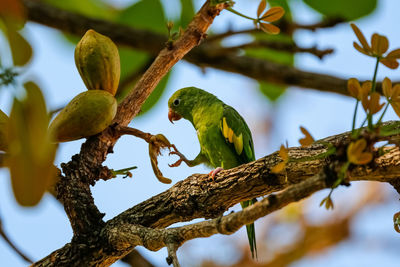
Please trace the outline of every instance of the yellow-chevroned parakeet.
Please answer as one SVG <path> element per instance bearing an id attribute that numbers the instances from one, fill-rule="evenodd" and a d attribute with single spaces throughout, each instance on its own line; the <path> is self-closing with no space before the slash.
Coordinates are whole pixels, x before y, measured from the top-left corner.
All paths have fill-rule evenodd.
<path id="1" fill-rule="evenodd" d="M 188 87 L 179 90 L 174 93 L 168 101 L 169 111 L 168 116 L 170 121 L 178 120 L 183 117 L 191 122 L 196 130 L 201 148 L 200 152 L 194 160 L 188 160 L 179 152 L 174 154 L 179 155 L 181 159 L 171 166 L 177 166 L 183 161 L 189 166 L 194 166 L 203 163 L 217 168 L 209 174 L 213 178 L 216 173 L 222 169 L 229 169 L 255 160 L 254 149 L 251 133 L 245 121 L 235 109 L 219 100 L 216 96 L 201 89 L 193 87 Z M 246 225 L 250 248 L 253 257 L 256 252 L 256 242 L 254 224 Z M 254 203 L 256 199 L 241 202 L 242 209 Z"/>

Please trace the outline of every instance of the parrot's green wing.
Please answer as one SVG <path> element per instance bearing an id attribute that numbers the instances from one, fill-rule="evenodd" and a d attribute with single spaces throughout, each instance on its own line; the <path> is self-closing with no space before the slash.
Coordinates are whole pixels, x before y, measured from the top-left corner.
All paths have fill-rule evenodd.
<path id="1" fill-rule="evenodd" d="M 229 106 L 224 104 L 223 115 L 220 122 L 220 128 L 222 133 L 225 138 L 226 142 L 231 145 L 234 149 L 241 163 L 247 163 L 255 160 L 254 147 L 251 133 L 245 121 L 235 109 Z"/>
<path id="2" fill-rule="evenodd" d="M 226 142 L 231 145 L 240 160 L 238 160 L 242 163 L 247 163 L 255 160 L 254 146 L 251 133 L 245 121 L 235 109 L 229 106 L 224 104 L 223 115 L 220 122 L 220 126 L 221 132 L 225 138 Z M 254 259 L 254 252 L 257 258 L 257 252 L 255 232 L 254 222 L 253 224 L 246 225 L 247 234 L 252 255 Z M 244 208 L 255 203 L 257 199 L 252 199 L 241 203 L 242 208 Z"/>

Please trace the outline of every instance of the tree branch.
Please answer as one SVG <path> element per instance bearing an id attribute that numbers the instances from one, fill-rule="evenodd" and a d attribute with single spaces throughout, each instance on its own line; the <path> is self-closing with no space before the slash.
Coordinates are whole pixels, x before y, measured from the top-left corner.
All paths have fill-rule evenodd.
<path id="1" fill-rule="evenodd" d="M 274 174 L 270 171 L 280 160 L 277 152 L 247 164 L 232 169 L 221 171 L 216 177 L 215 182 L 211 183 L 208 179 L 208 175 L 194 174 L 182 181 L 178 182 L 168 190 L 153 197 L 129 209 L 110 220 L 102 228 L 98 246 L 77 255 L 73 254 L 73 244 L 68 244 L 40 261 L 34 266 L 45 266 L 49 261 L 62 266 L 71 266 L 79 260 L 79 264 L 93 265 L 93 261 L 103 262 L 113 262 L 133 250 L 133 244 L 142 244 L 150 249 L 159 249 L 159 243 L 151 243 L 158 238 L 150 238 L 150 234 L 145 239 L 146 233 L 150 233 L 164 234 L 167 229 L 160 229 L 156 232 L 145 232 L 151 228 L 163 228 L 177 222 L 189 221 L 196 218 L 217 218 L 234 205 L 242 201 L 287 189 L 283 192 L 266 198 L 269 203 L 271 211 L 278 209 L 289 203 L 303 198 L 316 191 L 327 187 L 333 183 L 335 177 L 326 179 L 323 169 L 329 164 L 329 159 L 321 159 L 309 161 L 298 160 L 306 157 L 318 155 L 325 152 L 327 148 L 320 142 L 329 142 L 335 144 L 349 139 L 350 132 L 326 138 L 306 148 L 296 147 L 289 149 L 289 157 L 296 160 L 289 162 L 285 172 L 278 174 Z M 400 180 L 400 148 L 394 148 L 368 165 L 356 166 L 349 169 L 349 176 L 351 181 L 369 180 L 368 181 L 392 182 Z M 249 220 L 255 220 L 257 215 L 252 214 L 255 210 L 264 212 L 264 206 L 256 204 L 250 208 L 252 211 L 242 218 L 239 212 L 229 216 L 239 216 L 238 224 L 234 224 L 233 228 L 218 229 L 218 232 L 227 233 L 243 224 L 247 224 Z M 389 122 L 384 125 L 400 128 L 399 122 Z M 382 139 L 396 140 L 400 136 L 394 135 Z M 133 232 L 144 235 L 134 238 L 129 234 Z M 204 223 L 215 222 L 219 219 L 215 219 Z"/>
<path id="2" fill-rule="evenodd" d="M 246 56 L 224 55 L 216 55 L 213 51 L 220 49 L 220 46 L 206 42 L 197 48 L 192 50 L 184 59 L 192 63 L 201 67 L 210 67 L 244 75 L 261 81 L 265 81 L 278 84 L 283 84 L 308 88 L 348 95 L 347 88 L 347 80 L 333 76 L 310 72 L 302 71 L 296 68 Z M 160 50 L 164 47 L 167 37 L 162 35 L 125 26 L 103 20 L 93 19 L 56 8 L 49 5 L 31 0 L 23 0 L 28 12 L 28 19 L 32 21 L 46 25 L 75 35 L 82 36 L 85 31 L 91 28 L 110 37 L 112 40 L 121 45 L 126 45 L 139 50 L 144 51 L 152 55 L 157 55 Z M 381 83 L 377 83 L 378 92 L 381 88 Z M 400 83 L 400 81 L 396 81 L 392 83 Z"/>

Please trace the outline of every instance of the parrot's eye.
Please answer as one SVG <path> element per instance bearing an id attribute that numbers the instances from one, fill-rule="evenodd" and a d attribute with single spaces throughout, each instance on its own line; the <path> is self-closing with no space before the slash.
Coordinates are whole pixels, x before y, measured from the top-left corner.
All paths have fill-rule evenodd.
<path id="1" fill-rule="evenodd" d="M 178 106 L 180 103 L 180 99 L 175 99 L 173 102 L 174 107 L 175 106 Z"/>

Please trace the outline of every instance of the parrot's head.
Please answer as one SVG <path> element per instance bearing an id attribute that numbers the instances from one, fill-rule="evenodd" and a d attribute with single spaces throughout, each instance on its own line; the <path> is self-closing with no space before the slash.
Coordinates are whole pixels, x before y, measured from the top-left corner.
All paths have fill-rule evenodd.
<path id="1" fill-rule="evenodd" d="M 169 111 L 168 113 L 168 117 L 171 122 L 184 118 L 192 122 L 192 113 L 195 108 L 205 102 L 207 103 L 210 97 L 216 98 L 213 95 L 201 89 L 194 87 L 187 87 L 179 90 L 174 93 L 170 98 L 168 102 Z"/>

